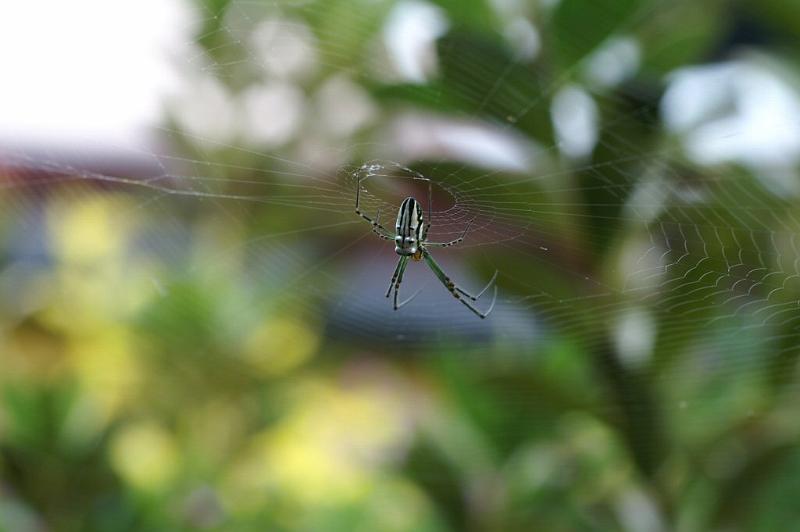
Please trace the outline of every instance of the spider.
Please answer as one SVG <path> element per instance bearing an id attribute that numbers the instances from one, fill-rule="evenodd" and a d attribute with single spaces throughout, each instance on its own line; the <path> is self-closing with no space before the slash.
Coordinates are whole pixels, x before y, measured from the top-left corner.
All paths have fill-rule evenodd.
<path id="1" fill-rule="evenodd" d="M 474 220 L 470 220 L 461 235 L 454 240 L 446 242 L 431 242 L 426 239 L 431 225 L 432 211 L 432 198 L 431 181 L 427 178 L 417 177 L 413 179 L 428 181 L 428 221 L 424 219 L 422 206 L 413 196 L 404 199 L 399 209 L 396 222 L 396 230 L 394 235 L 380 224 L 380 210 L 378 210 L 374 220 L 360 210 L 360 200 L 361 184 L 369 175 L 358 179 L 356 197 L 355 212 L 372 225 L 373 232 L 383 239 L 395 241 L 395 251 L 400 257 L 391 279 L 386 295 L 387 299 L 394 289 L 393 307 L 396 311 L 417 296 L 419 291 L 398 304 L 398 293 L 409 260 L 419 261 L 424 260 L 439 280 L 453 296 L 479 317 L 485 319 L 494 308 L 498 289 L 494 285 L 494 295 L 488 310 L 481 312 L 466 299 L 475 302 L 493 284 L 497 276 L 497 270 L 486 286 L 476 295 L 472 295 L 455 284 L 432 257 L 428 249 L 434 247 L 448 247 L 461 243 Z"/>

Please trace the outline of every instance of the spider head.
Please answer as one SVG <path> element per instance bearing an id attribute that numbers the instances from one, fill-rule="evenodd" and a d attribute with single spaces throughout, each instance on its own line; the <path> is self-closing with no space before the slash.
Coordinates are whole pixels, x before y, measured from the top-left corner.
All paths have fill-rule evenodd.
<path id="1" fill-rule="evenodd" d="M 405 256 L 412 256 L 416 254 L 418 250 L 417 240 L 413 237 L 405 237 L 401 235 L 397 235 L 395 238 L 395 251 L 398 255 Z"/>

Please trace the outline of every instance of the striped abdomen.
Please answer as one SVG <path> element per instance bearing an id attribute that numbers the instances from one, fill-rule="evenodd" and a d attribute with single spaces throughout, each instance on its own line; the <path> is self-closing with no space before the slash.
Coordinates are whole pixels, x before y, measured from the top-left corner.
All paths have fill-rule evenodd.
<path id="1" fill-rule="evenodd" d="M 395 251 L 400 255 L 410 256 L 417 254 L 422 237 L 423 226 L 424 222 L 422 209 L 419 203 L 412 197 L 408 197 L 402 203 L 399 210 L 396 223 Z"/>

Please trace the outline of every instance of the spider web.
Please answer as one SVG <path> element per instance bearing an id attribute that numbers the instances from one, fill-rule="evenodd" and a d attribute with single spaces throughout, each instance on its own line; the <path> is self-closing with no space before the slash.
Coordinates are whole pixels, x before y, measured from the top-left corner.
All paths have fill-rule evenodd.
<path id="1" fill-rule="evenodd" d="M 188 54 L 174 61 L 200 95 L 194 107 L 177 100 L 148 147 L 117 146 L 121 158 L 135 161 L 134 170 L 103 168 L 88 148 L 74 147 L 63 153 L 10 146 L 2 149 L 4 223 L 34 232 L 38 203 L 122 193 L 128 200 L 112 220 L 113 231 L 135 233 L 130 242 L 153 260 L 174 266 L 186 262 L 196 245 L 205 256 L 186 273 L 230 290 L 224 323 L 254 324 L 263 313 L 296 312 L 325 323 L 329 338 L 407 349 L 454 341 L 478 355 L 508 345 L 527 356 L 554 335 L 574 339 L 591 351 L 616 341 L 627 365 L 641 364 L 643 356 L 668 365 L 667 353 L 685 348 L 704 355 L 701 361 L 719 374 L 743 372 L 767 364 L 779 375 L 792 370 L 800 320 L 800 279 L 796 196 L 773 186 L 782 176 L 797 180 L 793 168 L 746 170 L 731 164 L 698 164 L 688 144 L 664 131 L 651 102 L 617 82 L 606 86 L 585 73 L 603 57 L 576 54 L 570 68 L 547 84 L 539 80 L 530 66 L 536 62 L 529 27 L 509 40 L 512 56 L 492 63 L 494 50 L 472 57 L 455 54 L 465 42 L 456 31 L 442 38 L 440 59 L 457 58 L 422 76 L 432 84 L 408 82 L 388 60 L 377 29 L 391 16 L 389 3 L 361 11 L 341 2 L 346 26 L 333 28 L 318 20 L 314 2 L 232 2 L 221 13 L 201 6 Z M 353 212 L 356 182 L 366 172 L 375 177 L 365 182 L 363 210 L 372 216 L 379 212 L 389 228 L 403 196 L 425 197 L 418 175 L 431 179 L 433 192 L 432 240 L 455 239 L 471 221 L 463 246 L 433 253 L 451 277 L 469 291 L 478 291 L 497 269 L 499 296 L 492 318 L 481 322 L 454 300 L 426 268 L 412 263 L 402 287 L 406 296 L 422 289 L 414 301 L 396 313 L 384 296 L 397 255 Z M 617 21 L 606 40 L 635 35 L 687 3 L 652 2 Z M 272 99 L 314 107 L 297 128 L 270 126 L 256 111 Z M 429 110 L 444 101 L 436 77 L 445 76 L 470 111 Z M 329 111 L 341 95 L 358 99 L 367 117 L 345 127 L 347 116 Z M 570 118 L 590 120 L 596 139 L 577 142 L 566 133 Z M 558 31 L 551 5 L 541 4 L 533 19 L 541 35 Z M 169 294 L 179 277 L 132 271 L 133 280 L 147 274 L 156 292 Z M 729 124 L 710 133 L 710 142 L 749 135 L 748 126 Z M 623 131 L 638 127 L 646 141 L 634 145 Z M 520 131 L 545 131 L 555 141 L 540 142 Z M 569 110 L 560 127 L 554 109 L 559 101 Z M 498 19 L 510 22 L 521 13 L 499 9 Z M 583 36 L 571 34 L 564 38 L 580 52 Z M 798 125 L 788 116 L 774 128 L 787 130 Z M 357 85 L 387 87 L 370 96 Z M 269 87 L 266 95 L 249 90 L 259 83 Z M 374 43 L 369 54 L 356 47 L 363 42 Z M 743 343 L 737 331 L 754 331 Z M 607 155 L 596 163 L 590 152 Z M 486 86 L 486 72 L 498 74 Z"/>

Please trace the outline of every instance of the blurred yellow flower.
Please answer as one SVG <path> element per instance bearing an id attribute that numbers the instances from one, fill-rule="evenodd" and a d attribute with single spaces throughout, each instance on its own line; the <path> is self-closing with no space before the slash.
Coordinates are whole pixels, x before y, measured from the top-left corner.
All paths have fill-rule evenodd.
<path id="1" fill-rule="evenodd" d="M 101 195 L 79 201 L 70 201 L 63 204 L 58 204 L 50 211 L 49 221 L 50 231 L 53 238 L 52 246 L 54 254 L 63 262 L 73 264 L 82 264 L 95 262 L 120 254 L 132 225 L 132 220 L 127 219 L 122 224 L 119 215 L 127 203 L 108 195 Z"/>
<path id="2" fill-rule="evenodd" d="M 92 403 L 104 420 L 113 415 L 128 401 L 136 398 L 138 386 L 145 377 L 134 352 L 133 338 L 126 328 L 115 326 L 106 329 L 91 338 L 76 338 L 73 342 L 71 362 L 73 371 L 77 377 L 82 391 Z"/>
<path id="3" fill-rule="evenodd" d="M 49 324 L 61 329 L 81 334 L 94 332 L 108 322 L 125 318 L 138 309 L 159 291 L 152 280 L 156 277 L 157 266 L 148 262 L 145 257 L 137 257 L 135 264 L 125 253 L 133 232 L 137 230 L 140 221 L 137 217 L 120 214 L 132 208 L 130 201 L 116 196 L 104 195 L 81 200 L 57 203 L 49 209 L 48 218 L 52 250 L 58 266 L 54 277 L 53 304 L 44 315 Z"/>
<path id="4" fill-rule="evenodd" d="M 154 422 L 142 422 L 124 427 L 115 435 L 110 443 L 110 458 L 112 467 L 129 485 L 146 492 L 157 492 L 167 488 L 178 472 L 179 460 L 178 448 L 171 434 Z"/>
<path id="5" fill-rule="evenodd" d="M 312 381 L 299 386 L 297 403 L 282 421 L 253 438 L 248 449 L 233 468 L 227 489 L 231 504 L 240 508 L 262 504 L 264 495 L 271 495 L 289 503 L 303 507 L 331 506 L 355 503 L 367 496 L 379 480 L 382 466 L 393 459 L 407 444 L 411 432 L 402 401 L 373 387 L 361 386 L 346 389 L 319 381 Z"/>
<path id="6" fill-rule="evenodd" d="M 316 331 L 303 322 L 293 318 L 278 318 L 265 322 L 254 330 L 247 339 L 243 351 L 246 358 L 261 375 L 266 377 L 284 374 L 307 361 L 316 351 L 320 343 L 320 338 Z"/>

